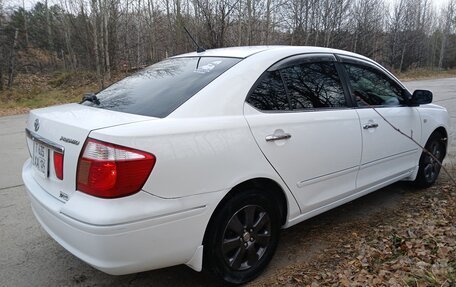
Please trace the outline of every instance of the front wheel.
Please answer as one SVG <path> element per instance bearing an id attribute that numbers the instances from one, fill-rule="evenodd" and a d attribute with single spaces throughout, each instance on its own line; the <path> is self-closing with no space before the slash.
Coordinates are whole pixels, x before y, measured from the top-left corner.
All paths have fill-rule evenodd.
<path id="1" fill-rule="evenodd" d="M 272 258 L 278 242 L 280 229 L 280 211 L 275 202 L 268 197 L 266 193 L 258 190 L 250 190 L 238 194 L 229 200 L 215 213 L 206 233 L 204 252 L 205 267 L 218 278 L 228 283 L 235 284 L 241 284 L 252 280 L 262 272 Z"/>
<path id="2" fill-rule="evenodd" d="M 434 184 L 438 177 L 441 167 L 440 162 L 441 164 L 443 160 L 445 155 L 445 145 L 442 140 L 442 136 L 437 132 L 434 132 L 431 136 L 426 144 L 425 148 L 429 153 L 423 151 L 419 163 L 419 168 L 418 172 L 417 177 L 414 182 L 417 186 L 422 187 L 428 187 Z M 433 156 L 433 157 L 429 154 L 430 152 Z M 438 159 L 438 161 L 434 159 Z"/>

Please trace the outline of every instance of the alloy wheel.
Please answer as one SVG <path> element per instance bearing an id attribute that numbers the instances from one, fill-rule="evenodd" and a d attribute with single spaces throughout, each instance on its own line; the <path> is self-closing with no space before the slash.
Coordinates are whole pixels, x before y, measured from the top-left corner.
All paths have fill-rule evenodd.
<path id="1" fill-rule="evenodd" d="M 249 269 L 259 261 L 268 249 L 271 237 L 271 220 L 267 212 L 261 207 L 257 205 L 247 205 L 238 210 L 231 218 L 228 222 L 223 234 L 222 245 L 222 252 L 225 261 L 231 269 L 236 271 Z"/>
<path id="2" fill-rule="evenodd" d="M 426 155 L 424 162 L 424 170 L 423 168 L 425 179 L 426 177 L 426 181 L 431 182 L 435 180 L 439 173 L 440 169 L 440 163 L 434 159 L 431 155 L 427 154 Z M 441 161 L 442 156 L 442 152 L 441 148 L 440 143 L 439 141 L 433 141 L 430 146 L 428 150 L 433 156 Z"/>

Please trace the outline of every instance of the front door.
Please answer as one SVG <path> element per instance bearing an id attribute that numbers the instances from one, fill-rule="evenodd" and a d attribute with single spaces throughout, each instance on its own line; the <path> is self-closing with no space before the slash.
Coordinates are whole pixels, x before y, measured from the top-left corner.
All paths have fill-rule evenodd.
<path id="1" fill-rule="evenodd" d="M 407 106 L 405 98 L 407 93 L 400 85 L 384 73 L 376 68 L 360 63 L 344 63 L 343 65 L 346 69 L 352 93 L 356 100 L 358 107 L 357 111 L 359 115 L 362 134 L 363 147 L 361 164 L 357 182 L 358 188 L 364 189 L 411 175 L 418 165 L 421 149 L 411 140 L 397 130 L 418 141 L 421 137 L 420 116 L 416 108 Z"/>

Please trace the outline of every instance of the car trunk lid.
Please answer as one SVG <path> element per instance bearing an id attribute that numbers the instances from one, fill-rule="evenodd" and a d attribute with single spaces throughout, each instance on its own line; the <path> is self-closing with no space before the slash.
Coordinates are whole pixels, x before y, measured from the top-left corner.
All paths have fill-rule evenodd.
<path id="1" fill-rule="evenodd" d="M 103 128 L 143 121 L 151 120 L 157 118 L 99 109 L 77 104 L 68 104 L 66 105 L 56 106 L 47 108 L 34 110 L 30 112 L 27 122 L 27 143 L 32 160 L 33 168 L 33 176 L 37 183 L 50 194 L 62 201 L 68 200 L 76 189 L 76 176 L 78 159 L 86 139 L 91 131 Z M 63 179 L 59 179 L 55 166 L 54 157 L 54 153 L 63 153 Z"/>

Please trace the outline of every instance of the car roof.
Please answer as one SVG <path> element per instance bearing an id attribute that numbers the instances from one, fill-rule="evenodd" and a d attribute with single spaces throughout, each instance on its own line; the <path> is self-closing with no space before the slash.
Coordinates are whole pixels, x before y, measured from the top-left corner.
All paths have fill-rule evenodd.
<path id="1" fill-rule="evenodd" d="M 307 46 L 255 46 L 251 47 L 236 47 L 208 50 L 199 54 L 195 52 L 177 56 L 178 57 L 234 57 L 243 59 L 218 77 L 168 116 L 169 118 L 190 117 L 218 117 L 224 115 L 240 115 L 244 113 L 245 100 L 250 90 L 266 70 L 276 63 L 291 56 L 297 55 L 314 54 L 331 54 L 348 56 L 357 58 L 374 64 L 379 67 L 382 67 L 374 61 L 358 54 L 336 49 Z M 386 73 L 386 69 L 382 68 Z"/>
<path id="2" fill-rule="evenodd" d="M 184 57 L 227 57 L 246 58 L 255 54 L 261 53 L 269 51 L 275 51 L 280 50 L 283 52 L 289 51 L 290 55 L 304 53 L 331 53 L 343 55 L 348 55 L 369 60 L 369 59 L 361 55 L 354 53 L 342 50 L 321 47 L 311 46 L 298 46 L 276 45 L 270 46 L 245 46 L 210 49 L 200 53 L 194 52 L 188 53 L 174 56 L 173 58 Z"/>
<path id="3" fill-rule="evenodd" d="M 198 53 L 196 52 L 192 52 L 174 56 L 177 57 L 191 57 L 198 56 L 221 57 L 228 57 L 245 58 L 252 55 L 262 51 L 267 50 L 272 48 L 272 46 L 242 46 L 238 47 L 231 47 L 223 48 L 209 49 L 203 52 Z"/>

